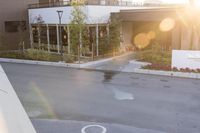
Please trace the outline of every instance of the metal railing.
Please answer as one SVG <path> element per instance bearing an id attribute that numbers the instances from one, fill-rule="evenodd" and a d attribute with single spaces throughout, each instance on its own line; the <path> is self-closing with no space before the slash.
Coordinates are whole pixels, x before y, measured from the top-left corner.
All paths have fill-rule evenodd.
<path id="1" fill-rule="evenodd" d="M 101 2 L 97 1 L 95 2 L 86 2 L 85 5 L 93 5 L 108 6 L 126 6 L 139 7 L 143 6 L 143 4 L 139 2 L 134 2 L 136 3 L 128 1 L 111 2 Z M 71 6 L 71 2 L 69 1 L 60 1 L 58 2 L 41 3 L 31 4 L 28 6 L 29 9 L 40 8 L 57 7 L 68 6 Z"/>
<path id="2" fill-rule="evenodd" d="M 69 6 L 72 4 L 68 1 L 58 1 L 60 2 L 55 2 L 43 3 L 29 4 L 28 8 L 30 9 L 35 8 L 40 8 L 53 7 Z"/>

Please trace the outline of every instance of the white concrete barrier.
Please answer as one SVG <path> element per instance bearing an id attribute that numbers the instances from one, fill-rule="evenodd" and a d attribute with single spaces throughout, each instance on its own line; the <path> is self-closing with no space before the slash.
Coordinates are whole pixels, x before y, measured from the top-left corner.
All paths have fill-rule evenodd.
<path id="1" fill-rule="evenodd" d="M 182 68 L 198 69 L 200 69 L 200 51 L 196 51 L 184 50 L 173 50 L 172 53 L 172 67 L 175 67 L 179 69 Z"/>
<path id="2" fill-rule="evenodd" d="M 31 122 L 17 96 L 14 90 L 5 73 L 2 67 L 0 65 L 0 133 L 36 133 L 36 132 Z"/>

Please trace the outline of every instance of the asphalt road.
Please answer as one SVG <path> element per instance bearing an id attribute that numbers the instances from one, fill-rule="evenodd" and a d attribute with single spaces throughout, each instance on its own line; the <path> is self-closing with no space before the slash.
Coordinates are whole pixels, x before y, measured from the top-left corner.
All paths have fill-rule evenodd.
<path id="1" fill-rule="evenodd" d="M 16 91 L 29 116 L 31 117 L 35 126 L 39 133 L 62 133 L 66 132 L 71 133 L 80 133 L 81 128 L 90 124 L 98 124 L 102 125 L 108 129 L 106 133 L 161 133 L 165 132 L 172 133 L 200 133 L 200 80 L 175 78 L 127 73 L 120 73 L 108 71 L 92 71 L 67 68 L 44 66 L 7 63 L 1 63 L 9 79 Z M 101 133 L 101 131 L 90 131 L 88 128 L 86 133 Z M 48 128 L 49 132 L 44 130 Z M 93 129 L 97 130 L 101 129 Z"/>

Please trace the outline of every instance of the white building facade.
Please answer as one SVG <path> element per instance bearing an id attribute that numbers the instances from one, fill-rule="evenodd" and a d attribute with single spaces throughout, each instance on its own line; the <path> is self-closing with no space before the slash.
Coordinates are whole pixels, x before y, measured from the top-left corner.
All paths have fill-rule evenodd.
<path id="1" fill-rule="evenodd" d="M 30 5 L 28 10 L 29 18 L 30 34 L 31 46 L 34 47 L 41 47 L 41 46 L 49 51 L 52 51 L 60 53 L 61 47 L 65 52 L 70 53 L 70 47 L 71 43 L 70 38 L 70 27 L 69 25 L 72 19 L 72 15 L 71 14 L 73 10 L 73 5 L 72 7 L 69 1 L 64 1 L 60 2 L 41 4 L 34 4 Z M 81 7 L 81 11 L 82 10 L 86 16 L 86 25 L 88 25 L 88 30 L 93 31 L 91 35 L 94 35 L 95 40 L 92 42 L 95 47 L 95 55 L 98 56 L 99 54 L 99 41 L 102 33 L 109 35 L 109 27 L 108 29 L 111 13 L 117 13 L 121 10 L 135 9 L 137 5 L 138 7 L 143 5 L 140 3 L 131 3 L 130 1 L 100 0 L 92 1 L 89 0 L 85 5 Z M 58 11 L 62 11 L 63 13 L 61 21 L 61 25 L 59 22 Z M 59 29 L 61 26 L 62 33 L 60 38 Z M 58 39 L 62 39 L 63 46 L 60 46 L 60 40 Z M 40 24 L 40 30 L 43 32 L 38 31 L 38 23 Z M 37 22 L 38 20 L 42 22 Z"/>

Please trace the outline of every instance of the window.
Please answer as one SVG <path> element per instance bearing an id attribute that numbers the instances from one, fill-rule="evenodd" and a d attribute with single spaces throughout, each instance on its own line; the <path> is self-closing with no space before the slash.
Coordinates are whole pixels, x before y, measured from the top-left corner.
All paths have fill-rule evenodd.
<path id="1" fill-rule="evenodd" d="M 8 32 L 19 32 L 21 29 L 21 31 L 25 31 L 26 29 L 26 21 L 6 21 L 5 24 L 5 31 Z"/>

